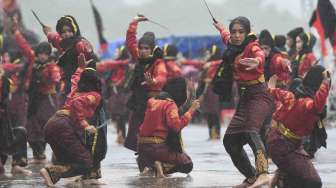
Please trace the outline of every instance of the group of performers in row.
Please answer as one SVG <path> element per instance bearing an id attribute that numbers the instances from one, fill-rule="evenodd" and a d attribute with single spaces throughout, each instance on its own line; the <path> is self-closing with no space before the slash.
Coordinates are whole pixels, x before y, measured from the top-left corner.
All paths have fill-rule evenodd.
<path id="1" fill-rule="evenodd" d="M 183 149 L 181 142 L 181 130 L 187 126 L 200 107 L 206 118 L 209 128 L 209 138 L 220 139 L 220 110 L 222 105 L 231 106 L 235 102 L 236 110 L 226 130 L 223 140 L 224 148 L 230 156 L 234 165 L 246 179 L 238 187 L 258 187 L 267 183 L 272 187 L 302 187 L 309 188 L 322 187 L 322 182 L 310 159 L 314 156 L 317 147 L 302 147 L 305 140 L 311 146 L 315 130 L 319 136 L 326 137 L 322 119 L 326 116 L 326 102 L 331 83 L 330 74 L 323 66 L 319 65 L 312 51 L 316 38 L 301 28 L 294 29 L 285 36 L 280 35 L 273 38 L 266 29 L 257 36 L 251 32 L 251 25 L 247 17 L 238 17 L 232 20 L 227 29 L 220 23 L 214 23 L 226 47 L 223 53 L 217 45 L 210 47 L 206 60 L 177 60 L 178 49 L 172 43 L 161 48 L 157 47 L 154 32 L 145 32 L 138 41 L 136 36 L 139 23 L 147 21 L 145 16 L 136 16 L 129 25 L 126 36 L 126 44 L 118 49 L 118 54 L 115 60 L 99 60 L 90 43 L 82 36 L 75 18 L 69 15 L 61 17 L 57 22 L 55 33 L 49 26 L 43 26 L 43 31 L 49 42 L 41 42 L 33 49 L 23 34 L 18 16 L 14 15 L 3 34 L 2 55 L 0 70 L 0 107 L 1 139 L 0 152 L 1 156 L 0 173 L 4 173 L 4 165 L 8 156 L 13 155 L 12 167 L 14 172 L 21 172 L 27 175 L 32 174 L 27 168 L 27 141 L 32 149 L 34 162 L 40 162 L 46 159 L 45 148 L 48 143 L 53 151 L 52 164 L 41 169 L 40 173 L 48 186 L 54 186 L 60 179 L 80 175 L 83 180 L 96 180 L 101 178 L 100 163 L 105 157 L 107 150 L 106 114 L 117 122 L 118 142 L 136 153 L 139 170 L 143 176 L 154 172 L 159 178 L 175 172 L 190 173 L 193 168 L 193 162 Z M 248 156 L 243 147 L 246 143 L 250 146 L 255 156 L 255 167 L 251 165 Z M 272 159 L 278 169 L 273 177 L 268 176 L 268 158 Z M 7 44 L 19 46 L 19 51 L 11 51 L 6 49 Z M 318 146 L 325 146 L 324 139 Z M 58 52 L 52 55 L 52 47 Z M 128 121 L 127 136 L 125 126 Z M 286 50 L 286 39 L 289 50 Z"/>

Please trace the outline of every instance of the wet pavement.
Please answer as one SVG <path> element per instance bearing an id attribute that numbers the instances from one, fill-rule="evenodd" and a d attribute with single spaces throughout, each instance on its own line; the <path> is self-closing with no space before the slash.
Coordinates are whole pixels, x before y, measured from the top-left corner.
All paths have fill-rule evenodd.
<path id="1" fill-rule="evenodd" d="M 196 125 L 191 125 L 183 130 L 183 137 L 186 152 L 190 155 L 194 163 L 194 170 L 188 175 L 178 173 L 164 179 L 160 179 L 152 177 L 140 177 L 135 162 L 135 158 L 134 153 L 116 144 L 116 134 L 113 126 L 109 126 L 108 139 L 109 145 L 107 157 L 102 164 L 102 172 L 103 176 L 102 181 L 107 185 L 97 186 L 86 185 L 80 182 L 74 182 L 72 178 L 59 181 L 56 187 L 70 188 L 95 187 L 109 188 L 114 187 L 120 188 L 125 187 L 167 188 L 174 187 L 231 187 L 243 181 L 243 177 L 234 167 L 229 157 L 226 153 L 221 140 L 215 141 L 208 141 L 208 131 L 206 126 Z M 328 149 L 321 149 L 317 154 L 314 163 L 323 181 L 323 187 L 336 188 L 336 128 L 328 130 Z M 6 164 L 6 176 L 0 177 L 0 187 L 13 188 L 36 188 L 45 187 L 41 178 L 38 173 L 39 169 L 43 166 L 30 164 L 29 167 L 33 172 L 33 177 L 13 176 L 9 173 L 10 168 L 9 163 Z M 253 154 L 247 145 L 246 148 L 251 159 L 253 162 Z M 272 163 L 270 166 L 270 172 L 275 171 L 275 167 Z M 48 148 L 48 156 L 50 156 L 50 148 Z M 31 158 L 31 149 L 28 154 Z"/>

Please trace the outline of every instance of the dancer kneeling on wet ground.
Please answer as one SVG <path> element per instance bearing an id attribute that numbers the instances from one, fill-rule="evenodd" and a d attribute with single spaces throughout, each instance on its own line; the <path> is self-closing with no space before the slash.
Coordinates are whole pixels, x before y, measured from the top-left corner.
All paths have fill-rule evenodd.
<path id="1" fill-rule="evenodd" d="M 158 96 L 150 98 L 147 103 L 147 109 L 146 109 L 144 121 L 140 127 L 139 133 L 138 146 L 139 157 L 144 159 L 146 167 L 142 174 L 148 173 L 149 169 L 154 167 L 156 171 L 156 175 L 159 177 L 165 177 L 165 174 L 170 174 L 176 172 L 188 173 L 193 169 L 193 164 L 190 157 L 185 153 L 182 150 L 178 151 L 171 146 L 168 140 L 169 134 L 174 134 L 177 135 L 188 123 L 190 121 L 195 110 L 199 108 L 200 104 L 198 100 L 193 101 L 191 106 L 188 111 L 181 116 L 179 116 L 178 108 L 184 104 L 187 98 L 187 88 L 186 79 L 179 77 L 169 80 L 163 90 Z M 169 132 L 173 130 L 173 133 Z"/>
<path id="2" fill-rule="evenodd" d="M 316 65 L 311 68 L 303 79 L 302 84 L 291 92 L 274 87 L 277 78 L 273 77 L 269 84 L 269 92 L 277 102 L 277 109 L 273 116 L 272 127 L 267 139 L 267 143 L 269 147 L 269 154 L 273 161 L 279 169 L 278 173 L 274 177 L 272 183 L 274 188 L 280 174 L 285 174 L 281 187 L 292 188 L 319 188 L 323 186 L 320 178 L 310 159 L 309 155 L 303 150 L 302 141 L 303 137 L 311 134 L 316 124 L 320 119 L 320 115 L 323 111 L 326 103 L 331 83 L 330 74 L 325 68 L 319 65 Z"/>
<path id="3" fill-rule="evenodd" d="M 63 107 L 52 116 L 44 127 L 44 131 L 46 140 L 50 145 L 57 159 L 58 164 L 49 166 L 41 169 L 40 173 L 48 186 L 52 186 L 62 178 L 72 177 L 86 174 L 93 165 L 93 159 L 90 150 L 85 146 L 85 142 L 83 139 L 84 130 L 92 134 L 96 133 L 96 127 L 89 125 L 86 119 L 92 117 L 95 111 L 101 104 L 101 83 L 95 70 L 91 68 L 85 68 L 89 62 L 85 62 L 85 58 L 82 53 L 79 57 L 79 66 L 71 79 L 71 91 L 67 98 Z"/>
<path id="4" fill-rule="evenodd" d="M 251 33 L 250 23 L 248 19 L 244 17 L 237 17 L 230 22 L 229 31 L 225 30 L 223 25 L 215 22 L 214 26 L 219 30 L 224 43 L 228 45 L 223 55 L 223 62 L 219 67 L 213 81 L 214 91 L 223 96 L 223 99 L 230 99 L 233 81 L 236 81 L 239 89 L 239 102 L 235 114 L 226 131 L 223 141 L 224 146 L 235 166 L 246 178 L 244 182 L 236 187 L 240 188 L 261 186 L 268 183 L 270 179 L 267 174 L 268 169 L 268 165 L 266 157 L 265 148 L 260 136 L 260 129 L 264 121 L 270 114 L 273 102 L 270 96 L 267 92 L 267 85 L 265 84 L 264 67 L 265 56 L 258 43 L 255 35 Z M 249 144 L 255 156 L 255 169 L 251 164 L 247 155 L 243 147 L 245 144 Z"/>

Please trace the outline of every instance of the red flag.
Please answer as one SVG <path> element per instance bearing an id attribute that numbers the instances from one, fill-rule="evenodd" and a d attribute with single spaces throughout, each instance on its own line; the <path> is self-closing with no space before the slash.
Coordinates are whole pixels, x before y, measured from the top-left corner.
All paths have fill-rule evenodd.
<path id="1" fill-rule="evenodd" d="M 325 31 L 323 25 L 322 25 L 320 17 L 319 12 L 317 9 L 316 11 L 314 11 L 310 25 L 310 26 L 315 28 L 317 31 L 320 37 L 321 43 L 321 52 L 323 56 L 326 56 L 328 54 L 325 39 L 326 41 L 325 35 Z"/>
<path id="2" fill-rule="evenodd" d="M 333 47 L 333 51 L 336 52 L 336 35 L 335 31 L 336 27 L 336 14 L 335 9 L 329 0 L 319 0 L 318 2 L 317 9 L 314 11 L 309 24 L 311 26 L 309 27 L 314 27 L 317 31 L 320 37 L 321 41 L 321 47 L 322 55 L 325 56 L 327 55 L 327 51 L 326 44 L 325 40 L 328 39 Z"/>

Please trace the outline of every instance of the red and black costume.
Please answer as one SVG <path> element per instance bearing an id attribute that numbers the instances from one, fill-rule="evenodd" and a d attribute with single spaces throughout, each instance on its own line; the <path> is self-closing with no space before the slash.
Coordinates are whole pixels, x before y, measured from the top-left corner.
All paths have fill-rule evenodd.
<path id="1" fill-rule="evenodd" d="M 311 33 L 305 32 L 298 35 L 302 41 L 303 43 L 302 48 L 298 53 L 295 59 L 292 63 L 292 71 L 293 69 L 292 75 L 293 79 L 298 78 L 296 77 L 302 78 L 304 77 L 306 73 L 310 70 L 311 67 L 318 63 L 316 58 L 312 51 L 316 41 L 316 39 Z"/>
<path id="2" fill-rule="evenodd" d="M 132 111 L 130 115 L 129 126 L 128 131 L 125 142 L 125 147 L 134 151 L 137 151 L 137 136 L 138 130 L 140 125 L 143 121 L 145 113 L 147 101 L 149 97 L 157 95 L 165 84 L 167 79 L 167 72 L 165 64 L 162 59 L 162 50 L 155 46 L 155 37 L 153 33 L 149 32 L 145 33 L 143 37 L 137 42 L 136 34 L 138 23 L 137 21 L 132 21 L 129 26 L 127 31 L 126 40 L 127 47 L 131 55 L 133 60 L 136 62 L 136 66 L 134 70 L 132 81 L 130 87 L 131 87 L 132 95 L 128 102 L 128 106 Z M 152 55 L 147 58 L 140 58 L 138 44 L 140 45 L 141 43 L 148 44 L 152 51 Z M 144 77 L 144 73 L 150 73 L 152 77 L 154 82 L 150 85 L 144 83 L 145 79 Z"/>
<path id="3" fill-rule="evenodd" d="M 304 30 L 302 27 L 298 27 L 296 28 L 295 28 L 291 30 L 287 33 L 287 38 L 292 42 L 291 46 L 288 46 L 289 50 L 288 48 L 288 57 L 291 62 L 294 61 L 298 53 L 296 49 L 296 37 L 305 31 Z"/>
<path id="4" fill-rule="evenodd" d="M 273 161 L 278 167 L 281 173 L 285 173 L 284 186 L 287 187 L 296 187 L 319 188 L 323 186 L 320 178 L 310 159 L 309 155 L 303 150 L 302 143 L 303 137 L 310 135 L 316 124 L 320 119 L 320 115 L 323 111 L 325 107 L 330 87 L 330 80 L 323 80 L 322 72 L 325 70 L 322 66 L 314 66 L 307 74 L 302 84 L 292 92 L 276 88 L 269 89 L 269 92 L 277 102 L 277 109 L 273 116 L 272 128 L 269 134 L 267 141 L 269 148 L 269 154 Z"/>
<path id="5" fill-rule="evenodd" d="M 71 87 L 71 78 L 72 74 L 76 71 L 77 67 L 77 58 L 82 52 L 85 56 L 86 60 L 95 59 L 97 58 L 93 51 L 92 46 L 89 41 L 82 37 L 80 32 L 79 27 L 74 17 L 70 16 L 71 15 L 67 15 L 60 18 L 57 23 L 56 27 L 57 33 L 53 32 L 49 32 L 47 35 L 48 41 L 57 49 L 62 53 L 59 59 L 58 65 L 62 68 L 64 74 L 63 78 L 65 82 L 64 93 L 65 97 L 70 91 Z M 68 38 L 62 38 L 61 36 L 62 30 L 65 25 L 69 26 L 72 30 L 75 36 Z M 91 63 L 89 67 L 95 68 L 95 64 Z"/>
<path id="6" fill-rule="evenodd" d="M 180 116 L 178 107 L 179 107 L 186 101 L 187 95 L 186 86 L 186 81 L 180 77 L 176 77 L 169 80 L 163 90 L 158 96 L 150 98 L 148 101 L 144 120 L 140 127 L 139 131 L 138 150 L 140 158 L 143 158 L 147 167 L 153 167 L 153 163 L 156 161 L 162 162 L 164 174 L 170 174 L 176 172 L 188 173 L 192 170 L 193 166 L 191 159 L 183 150 L 183 149 L 171 144 L 174 140 L 172 135 L 176 135 L 180 133 L 183 128 L 187 126 L 192 117 L 193 111 L 189 109 L 187 112 Z"/>
<path id="7" fill-rule="evenodd" d="M 93 69 L 78 67 L 71 80 L 72 84 L 71 91 L 68 96 L 63 107 L 52 116 L 44 127 L 44 131 L 46 140 L 50 145 L 56 157 L 57 163 L 58 165 L 53 165 L 45 168 L 49 174 L 49 175 L 54 184 L 61 178 L 71 177 L 79 175 L 84 175 L 90 172 L 94 164 L 93 157 L 91 149 L 87 148 L 84 137 L 84 129 L 89 126 L 88 119 L 94 115 L 101 102 L 100 81 Z"/>
<path id="8" fill-rule="evenodd" d="M 57 49 L 62 52 L 62 55 L 59 57 L 58 64 L 63 70 L 63 79 L 65 83 L 63 97 L 67 96 L 71 89 L 71 78 L 78 66 L 78 59 L 77 59 L 80 54 L 84 54 L 86 60 L 91 62 L 87 66 L 95 69 L 96 67 L 97 58 L 93 51 L 92 46 L 88 40 L 81 36 L 80 30 L 75 18 L 69 15 L 67 15 L 60 18 L 57 23 L 56 28 L 57 33 L 53 33 L 51 32 L 47 34 L 48 39 L 52 44 Z M 106 139 L 107 135 L 107 131 L 106 127 L 98 130 L 98 136 L 95 138 L 90 135 L 85 135 L 89 141 L 87 144 L 87 147 L 93 149 L 95 151 L 94 156 L 94 162 L 95 160 L 93 171 L 85 176 L 84 178 L 101 178 L 100 165 L 100 161 L 104 159 L 107 151 L 107 143 Z M 105 122 L 105 114 L 103 108 L 99 108 L 92 117 L 89 121 L 91 125 L 98 126 Z M 62 38 L 61 35 L 62 35 L 64 26 L 68 26 L 71 30 L 73 32 L 73 36 L 69 38 Z M 96 140 L 96 146 L 91 144 Z"/>
<path id="9" fill-rule="evenodd" d="M 227 48 L 224 52 L 223 58 L 223 62 L 218 69 L 213 82 L 215 92 L 222 95 L 224 100 L 229 100 L 232 92 L 232 86 L 233 80 L 237 82 L 240 96 L 238 105 L 235 114 L 226 131 L 223 141 L 224 147 L 229 154 L 235 166 L 246 178 L 245 182 L 249 184 L 253 183 L 258 175 L 268 172 L 268 166 L 265 154 L 265 149 L 259 133 L 262 124 L 270 114 L 272 107 L 272 99 L 266 91 L 267 87 L 265 83 L 264 72 L 264 63 L 265 59 L 264 54 L 256 40 L 256 36 L 252 34 L 248 34 L 242 44 L 238 46 L 231 43 L 230 38 L 230 33 L 224 29 L 220 31 L 224 43 L 227 44 Z M 244 28 L 244 32 L 250 33 L 250 23 L 248 19 L 244 17 L 236 17 L 230 24 L 230 30 L 233 25 L 238 23 Z M 242 58 L 255 58 L 259 63 L 257 67 L 250 70 L 246 70 L 246 66 L 239 63 Z M 253 151 L 255 156 L 256 168 L 252 166 L 246 153 L 242 146 L 249 144 Z"/>
<path id="10" fill-rule="evenodd" d="M 167 71 L 167 78 L 168 80 L 173 78 L 178 77 L 182 75 L 181 68 L 177 65 L 176 61 L 178 52 L 178 50 L 176 46 L 172 44 L 165 44 L 163 48 L 163 58 L 165 62 Z"/>
<path id="11" fill-rule="evenodd" d="M 28 105 L 28 120 L 26 125 L 28 136 L 28 141 L 33 150 L 34 159 L 45 159 L 46 157 L 44 153 L 46 145 L 45 139 L 43 133 L 43 127 L 51 116 L 53 115 L 58 108 L 58 102 L 56 92 L 56 87 L 59 82 L 61 77 L 60 68 L 56 64 L 52 63 L 44 62 L 40 62 L 35 59 L 35 55 L 42 53 L 49 55 L 51 54 L 51 47 L 49 43 L 45 42 L 40 43 L 34 52 L 26 40 L 19 31 L 16 31 L 15 36 L 16 36 L 16 40 L 24 55 L 28 60 L 30 65 L 35 65 L 28 68 L 28 77 L 32 78 L 26 81 L 29 86 L 28 93 L 29 100 Z"/>

